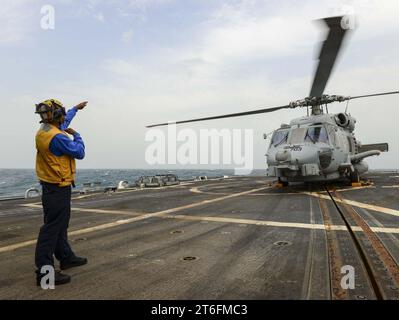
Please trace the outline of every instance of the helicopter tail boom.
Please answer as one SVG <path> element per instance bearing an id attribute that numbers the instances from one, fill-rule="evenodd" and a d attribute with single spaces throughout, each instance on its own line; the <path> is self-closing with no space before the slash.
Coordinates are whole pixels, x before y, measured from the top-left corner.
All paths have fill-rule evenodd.
<path id="1" fill-rule="evenodd" d="M 360 153 L 372 150 L 378 150 L 382 152 L 388 152 L 389 150 L 389 148 L 388 143 L 380 143 L 376 144 L 367 144 L 361 145 L 358 151 Z"/>

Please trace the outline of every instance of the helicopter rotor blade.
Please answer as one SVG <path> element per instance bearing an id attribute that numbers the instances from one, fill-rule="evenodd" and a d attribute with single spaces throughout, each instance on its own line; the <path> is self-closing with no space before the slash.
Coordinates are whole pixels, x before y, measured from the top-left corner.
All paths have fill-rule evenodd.
<path id="1" fill-rule="evenodd" d="M 338 16 L 336 17 L 331 17 L 322 19 L 329 29 L 328 35 L 326 39 L 322 44 L 320 51 L 319 57 L 319 61 L 314 77 L 313 82 L 310 93 L 309 97 L 320 97 L 323 93 L 336 61 L 339 52 L 344 38 L 346 34 L 348 29 L 342 28 L 341 22 L 344 17 L 342 16 Z"/>
<path id="2" fill-rule="evenodd" d="M 392 91 L 394 92 L 389 92 L 379 93 L 371 94 L 356 96 L 349 97 L 349 100 L 353 100 L 354 99 L 370 97 L 386 95 L 397 94 L 399 94 L 399 91 Z"/>
<path id="3" fill-rule="evenodd" d="M 157 124 L 146 126 L 148 128 L 160 126 L 164 126 L 170 124 L 177 124 L 195 122 L 201 121 L 218 119 L 235 117 L 251 115 L 256 114 L 267 113 L 287 108 L 291 108 L 291 106 L 289 105 L 283 105 L 285 106 L 280 106 L 262 109 L 244 112 L 235 113 L 216 116 L 207 117 L 188 120 L 179 121 L 170 123 L 165 123 Z"/>

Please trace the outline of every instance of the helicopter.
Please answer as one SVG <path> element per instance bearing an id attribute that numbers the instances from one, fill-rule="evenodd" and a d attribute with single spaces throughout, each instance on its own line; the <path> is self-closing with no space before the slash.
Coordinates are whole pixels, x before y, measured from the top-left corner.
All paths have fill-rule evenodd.
<path id="1" fill-rule="evenodd" d="M 398 91 L 378 93 L 355 96 L 330 95 L 323 94 L 345 37 L 351 29 L 346 27 L 345 22 L 346 16 L 336 16 L 320 19 L 328 28 L 327 36 L 321 46 L 318 62 L 309 96 L 300 100 L 293 101 L 286 105 L 236 113 L 180 121 L 174 122 L 177 124 L 244 116 L 274 112 L 282 109 L 307 108 L 306 116 L 292 120 L 289 124 L 283 124 L 272 133 L 269 146 L 266 154 L 267 164 L 267 176 L 276 177 L 282 186 L 286 186 L 291 182 L 326 182 L 348 180 L 354 185 L 360 184 L 360 176 L 368 171 L 368 165 L 363 159 L 372 156 L 376 156 L 388 151 L 388 143 L 363 144 L 355 138 L 354 134 L 356 119 L 347 112 L 349 100 L 385 95 L 398 94 Z M 348 102 L 345 112 L 336 114 L 328 113 L 328 104 L 335 102 Z M 147 126 L 147 128 L 167 125 L 170 123 L 162 123 Z"/>

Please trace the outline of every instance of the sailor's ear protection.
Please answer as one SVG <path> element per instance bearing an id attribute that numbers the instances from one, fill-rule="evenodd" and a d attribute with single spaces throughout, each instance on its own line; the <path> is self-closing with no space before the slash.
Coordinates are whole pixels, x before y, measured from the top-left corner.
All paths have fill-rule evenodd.
<path id="1" fill-rule="evenodd" d="M 53 120 L 57 121 L 57 120 L 61 119 L 61 117 L 66 115 L 65 109 L 60 101 L 59 101 L 55 99 L 50 99 L 51 104 L 53 108 Z"/>
<path id="2" fill-rule="evenodd" d="M 63 107 L 62 107 L 55 109 L 53 112 L 53 120 L 57 120 L 61 119 L 61 117 L 66 115 L 65 108 Z"/>

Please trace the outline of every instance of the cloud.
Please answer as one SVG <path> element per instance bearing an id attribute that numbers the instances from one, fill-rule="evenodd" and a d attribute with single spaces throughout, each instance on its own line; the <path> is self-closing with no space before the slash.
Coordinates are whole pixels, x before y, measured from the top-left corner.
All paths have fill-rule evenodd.
<path id="1" fill-rule="evenodd" d="M 327 16 L 331 9 L 340 10 L 342 1 L 329 2 L 329 7 L 313 2 L 278 9 L 270 12 L 266 2 L 244 1 L 231 5 L 223 5 L 210 14 L 208 19 L 200 24 L 193 37 L 172 47 L 157 47 L 156 52 L 148 52 L 144 60 L 116 60 L 107 62 L 104 69 L 114 75 L 113 84 L 119 88 L 117 101 L 131 101 L 133 115 L 135 105 L 141 106 L 140 117 L 145 123 L 160 122 L 242 111 L 282 104 L 307 96 L 314 67 L 313 57 L 317 51 L 316 41 L 324 39 L 323 31 L 310 20 Z M 370 1 L 369 7 L 363 8 L 359 17 L 360 25 L 344 50 L 343 59 L 339 62 L 327 88 L 330 93 L 353 95 L 372 92 L 395 90 L 391 85 L 398 82 L 399 66 L 393 59 L 399 51 L 398 46 L 386 41 L 385 27 L 392 34 L 398 28 L 391 25 L 398 5 L 390 1 L 391 9 L 384 9 L 381 17 L 369 19 L 375 9 Z M 256 149 L 255 161 L 258 167 L 263 167 L 265 147 L 261 134 L 278 127 L 281 122 L 286 122 L 307 112 L 302 109 L 298 109 L 244 118 L 204 122 L 193 126 L 224 128 L 253 127 L 257 135 L 255 139 Z M 361 107 L 356 135 L 363 143 L 388 141 L 396 150 L 399 146 L 385 128 L 385 123 L 369 115 L 376 112 L 375 106 L 376 100 L 365 100 L 350 108 L 356 118 Z M 385 155 L 370 162 L 375 167 L 394 167 L 394 156 Z M 366 34 L 370 33 L 379 37 L 379 48 L 373 48 L 374 44 Z M 330 107 L 330 111 L 337 112 L 344 108 L 340 103 Z M 385 110 L 395 113 L 392 106 Z M 363 56 L 364 61 L 358 58 L 359 54 Z M 374 132 L 364 128 L 375 128 Z"/>
<path id="2" fill-rule="evenodd" d="M 127 0 L 120 0 L 126 5 L 124 6 L 128 9 L 136 9 L 144 11 L 150 8 L 170 3 L 174 1 L 175 0 L 131 0 L 125 1 Z"/>
<path id="3" fill-rule="evenodd" d="M 115 4 L 117 8 L 118 16 L 126 18 L 131 18 L 133 17 L 136 21 L 143 22 L 146 20 L 147 11 L 152 8 L 172 2 L 174 0 L 127 0 L 129 1 L 123 0 L 114 0 Z"/>
<path id="4" fill-rule="evenodd" d="M 29 9 L 34 2 L 33 0 L 17 0 L 15 1 L 3 1 L 0 6 L 0 45 L 17 45 L 28 39 L 32 34 L 32 26 L 34 23 L 34 18 L 37 17 L 37 26 L 39 26 L 40 20 L 39 14 L 40 10 L 40 7 L 36 7 L 37 11 L 29 10 Z"/>
<path id="5" fill-rule="evenodd" d="M 125 60 L 119 59 L 110 59 L 105 61 L 104 62 L 102 66 L 104 70 L 116 75 L 119 76 L 130 77 L 128 78 L 134 77 L 140 74 L 141 69 L 137 64 L 131 63 Z"/>
<path id="6" fill-rule="evenodd" d="M 99 13 L 93 15 L 94 18 L 100 22 L 103 23 L 105 22 L 105 19 L 103 13 L 99 12 Z"/>
<path id="7" fill-rule="evenodd" d="M 163 5 L 163 1 L 150 1 L 94 0 L 82 2 L 63 0 L 76 22 L 102 13 L 106 14 L 107 36 L 112 35 L 110 50 L 97 51 L 98 45 L 83 52 L 90 55 L 90 63 L 85 64 L 69 79 L 59 67 L 60 78 L 52 82 L 45 80 L 15 88 L 4 94 L 3 100 L 20 112 L 25 132 L 25 140 L 21 139 L 21 149 L 27 150 L 20 159 L 28 159 L 33 150 L 28 138 L 35 118 L 31 110 L 27 113 L 26 108 L 46 95 L 59 97 L 67 104 L 89 99 L 89 107 L 79 115 L 73 125 L 81 131 L 88 147 L 88 158 L 81 164 L 87 167 L 132 167 L 145 166 L 143 158 L 145 144 L 143 140 L 146 124 L 242 111 L 284 104 L 294 99 L 300 99 L 308 94 L 314 66 L 313 57 L 317 51 L 315 43 L 323 38 L 322 31 L 310 20 L 330 15 L 331 10 L 342 10 L 342 4 L 352 3 L 359 18 L 359 28 L 354 33 L 327 87 L 327 93 L 352 95 L 382 91 L 398 90 L 394 86 L 398 83 L 399 65 L 396 58 L 399 54 L 399 46 L 396 42 L 399 26 L 396 21 L 399 5 L 393 1 L 385 1 L 383 6 L 374 1 L 306 1 L 301 3 L 294 1 L 271 2 L 265 1 L 209 1 L 196 12 L 184 1 L 173 16 L 164 15 L 158 10 L 150 11 L 158 5 Z M 349 109 L 358 120 L 356 135 L 363 143 L 390 142 L 392 152 L 370 161 L 374 166 L 385 167 L 396 166 L 399 147 L 395 131 L 398 112 L 395 107 L 398 97 L 391 96 L 351 102 Z M 197 123 L 192 128 L 253 128 L 255 132 L 255 159 L 257 167 L 264 167 L 266 146 L 261 134 L 306 113 L 302 108 L 261 115 Z M 12 28 L 20 38 L 16 42 L 29 38 L 31 34 L 26 21 L 20 21 Z M 40 61 L 28 52 L 23 55 L 18 51 L 19 56 L 41 68 Z M 12 123 L 2 120 L 2 133 L 12 132 Z M 92 43 L 104 42 L 105 35 L 93 33 Z M 4 148 L 6 154 L 12 154 L 13 140 L 9 139 Z M 8 75 L 12 78 L 29 76 L 29 70 Z M 342 103 L 331 106 L 330 111 L 337 112 L 345 108 Z M 150 13 L 154 19 L 130 19 L 139 15 L 145 17 Z M 81 7 L 85 8 L 80 15 L 72 15 Z M 16 162 L 10 157 L 6 165 L 11 166 Z M 14 102 L 12 96 L 25 97 Z M 21 15 L 10 7 L 11 13 Z"/>
<path id="8" fill-rule="evenodd" d="M 133 30 L 131 29 L 129 30 L 128 30 L 122 33 L 121 38 L 122 42 L 127 43 L 125 44 L 131 43 L 133 36 Z"/>

